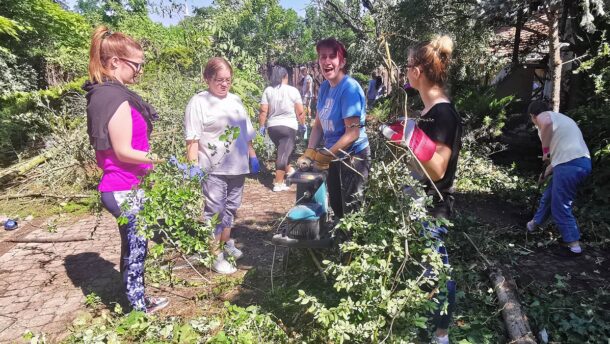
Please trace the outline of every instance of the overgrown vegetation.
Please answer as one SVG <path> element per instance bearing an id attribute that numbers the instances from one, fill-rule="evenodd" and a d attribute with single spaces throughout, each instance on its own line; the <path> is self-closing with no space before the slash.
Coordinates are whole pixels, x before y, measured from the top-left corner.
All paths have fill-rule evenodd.
<path id="1" fill-rule="evenodd" d="M 156 318 L 141 313 L 103 312 L 97 294 L 87 294 L 86 303 L 96 316 L 77 319 L 68 342 L 200 342 L 227 343 L 308 341 L 359 342 L 407 342 L 427 339 L 428 314 L 444 300 L 427 288 L 450 275 L 458 282 L 458 307 L 450 334 L 454 343 L 496 343 L 505 341 L 503 327 L 481 254 L 514 270 L 526 259 L 545 259 L 544 252 L 557 242 L 557 234 L 551 230 L 527 238 L 519 225 L 529 218 L 523 210 L 505 223 L 499 212 L 505 208 L 529 209 L 537 194 L 534 180 L 521 169 L 493 163 L 494 153 L 508 148 L 501 141 L 518 99 L 514 96 L 498 97 L 489 81 L 508 59 L 489 52 L 496 25 L 518 26 L 518 4 L 514 1 L 435 1 L 405 0 L 391 2 L 321 0 L 306 8 L 304 19 L 281 7 L 277 0 L 216 1 L 213 6 L 200 8 L 176 25 L 169 27 L 150 21 L 147 1 L 79 1 L 76 13 L 54 0 L 4 0 L 0 5 L 0 168 L 0 193 L 0 212 L 24 214 L 36 207 L 43 208 L 38 214 L 79 212 L 101 208 L 93 195 L 99 176 L 86 135 L 85 102 L 81 86 L 85 78 L 89 34 L 95 25 L 106 24 L 143 42 L 147 63 L 139 84 L 132 87 L 155 106 L 162 118 L 155 125 L 152 141 L 153 151 L 163 157 L 184 156 L 182 120 L 189 97 L 205 88 L 200 73 L 208 57 L 225 56 L 236 70 L 231 91 L 240 96 L 249 114 L 254 120 L 268 67 L 275 63 L 294 65 L 315 60 L 314 41 L 334 35 L 346 43 L 352 75 L 365 84 L 372 68 L 393 66 L 387 58 L 386 46 L 400 67 L 405 64 L 409 45 L 439 31 L 455 37 L 456 49 L 450 83 L 453 99 L 466 123 L 456 191 L 468 202 L 455 219 L 447 240 L 453 271 L 442 266 L 429 238 L 421 235 L 423 221 L 430 221 L 421 205 L 403 193 L 403 186 L 415 183 L 405 175 L 404 154 L 374 139 L 375 163 L 364 209 L 343 219 L 336 230 L 352 232 L 352 240 L 341 247 L 341 256 L 328 255 L 325 268 L 331 282 L 325 286 L 316 278 L 290 280 L 278 291 L 259 290 L 258 307 L 243 308 L 227 304 L 189 318 Z M 610 169 L 609 45 L 606 41 L 609 17 L 582 5 L 602 2 L 583 0 L 568 7 L 572 20 L 582 20 L 587 30 L 575 25 L 578 86 L 578 101 L 564 111 L 580 124 L 594 161 L 593 172 L 576 202 L 576 211 L 587 245 L 606 252 L 610 238 Z M 166 257 L 200 252 L 208 265 L 212 223 L 199 222 L 202 201 L 199 176 L 192 176 L 180 158 L 175 164 L 159 164 L 143 183 L 150 200 L 138 216 L 148 236 L 161 232 L 167 241 L 151 249 L 148 280 L 155 285 L 193 287 L 201 285 L 174 276 L 174 261 Z M 576 290 L 576 278 L 568 273 L 560 273 L 552 280 L 519 285 L 522 301 L 536 331 L 546 330 L 555 342 L 600 342 L 610 334 L 604 315 L 608 307 L 608 290 Z M 370 112 L 374 125 L 403 113 L 404 92 L 397 87 Z M 217 299 L 223 290 L 237 287 L 243 280 L 212 280 L 210 289 L 200 292 L 195 299 Z M 26 192 L 39 195 L 66 195 L 65 199 L 45 198 L 42 205 L 17 196 Z M 260 158 L 272 159 L 272 153 L 259 136 L 254 144 Z M 3 174 L 11 169 L 34 165 L 24 173 Z M 409 96 L 409 108 L 420 109 L 419 99 Z M 30 332 L 25 339 L 41 342 L 45 338 Z M 434 278 L 421 275 L 427 267 L 435 270 Z M 493 205 L 490 210 L 468 208 L 485 205 L 483 199 Z M 531 152 L 513 152 L 516 161 Z M 165 10 L 181 6 L 172 0 Z M 525 131 L 525 122 L 516 125 Z"/>

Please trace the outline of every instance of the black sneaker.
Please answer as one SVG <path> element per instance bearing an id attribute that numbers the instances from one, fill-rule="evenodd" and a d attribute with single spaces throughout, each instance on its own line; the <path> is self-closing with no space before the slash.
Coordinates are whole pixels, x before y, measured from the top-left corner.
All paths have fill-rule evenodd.
<path id="1" fill-rule="evenodd" d="M 151 314 L 164 308 L 169 304 L 169 302 L 168 298 L 162 297 L 146 297 L 145 300 L 146 308 L 146 312 L 147 314 Z"/>
<path id="2" fill-rule="evenodd" d="M 553 254 L 560 257 L 569 258 L 573 258 L 582 256 L 582 250 L 578 253 L 571 250 L 569 246 L 565 245 L 559 245 L 558 247 L 553 250 Z"/>

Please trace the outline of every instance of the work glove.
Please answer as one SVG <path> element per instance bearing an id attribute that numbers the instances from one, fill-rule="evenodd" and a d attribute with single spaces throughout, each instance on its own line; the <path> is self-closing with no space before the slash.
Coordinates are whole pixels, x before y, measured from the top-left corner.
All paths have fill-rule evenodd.
<path id="1" fill-rule="evenodd" d="M 190 164 L 186 163 L 180 163 L 178 159 L 172 155 L 168 161 L 169 164 L 177 167 L 183 174 L 183 179 L 192 179 L 196 177 L 203 178 L 205 175 L 204 171 L 197 165 Z"/>
<path id="2" fill-rule="evenodd" d="M 328 170 L 330 163 L 333 159 L 334 157 L 329 153 L 322 151 L 317 151 L 314 160 L 314 170 L 321 171 L 323 171 Z"/>
<path id="3" fill-rule="evenodd" d="M 250 169 L 250 173 L 253 174 L 258 174 L 260 171 L 260 167 L 259 162 L 256 156 L 254 156 L 249 158 Z"/>
<path id="4" fill-rule="evenodd" d="M 315 159 L 316 153 L 315 149 L 311 148 L 307 148 L 302 156 L 297 159 L 297 163 L 296 164 L 298 169 L 304 171 L 308 170 L 312 167 L 314 159 Z"/>
<path id="5" fill-rule="evenodd" d="M 261 136 L 265 136 L 266 126 L 261 126 L 259 129 L 259 133 Z"/>
<path id="6" fill-rule="evenodd" d="M 542 152 L 543 150 L 542 158 L 543 162 L 550 162 L 550 151 L 548 147 L 543 147 Z"/>
<path id="7" fill-rule="evenodd" d="M 405 127 L 403 121 L 393 123 L 389 125 L 384 125 L 380 126 L 380 130 L 386 138 L 393 142 L 410 148 L 419 161 L 424 162 L 429 161 L 433 156 L 436 150 L 436 143 L 426 135 L 424 131 L 419 128 L 414 120 L 408 119 Z"/>

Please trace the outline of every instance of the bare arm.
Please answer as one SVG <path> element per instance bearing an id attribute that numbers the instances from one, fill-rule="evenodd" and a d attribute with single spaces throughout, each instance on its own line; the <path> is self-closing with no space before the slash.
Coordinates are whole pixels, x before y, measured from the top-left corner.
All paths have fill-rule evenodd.
<path id="1" fill-rule="evenodd" d="M 191 162 L 192 163 L 197 163 L 198 161 L 198 148 L 199 140 L 187 140 L 187 161 Z"/>
<path id="2" fill-rule="evenodd" d="M 349 117 L 344 119 L 344 123 L 346 128 L 344 133 L 339 139 L 330 149 L 331 152 L 336 155 L 340 153 L 341 150 L 346 151 L 349 146 L 358 139 L 360 132 L 360 119 L 357 115 L 353 117 Z"/>
<path id="3" fill-rule="evenodd" d="M 252 141 L 248 141 L 248 156 L 251 157 L 256 157 L 256 153 L 253 146 Z"/>
<path id="4" fill-rule="evenodd" d="M 108 125 L 109 136 L 114 152 L 119 160 L 120 162 L 135 164 L 156 163 L 161 161 L 157 159 L 153 160 L 147 157 L 148 152 L 133 149 L 131 144 L 132 138 L 132 129 L 133 127 L 131 115 L 131 109 L 128 102 L 124 101 L 119 107 L 111 118 Z"/>
<path id="5" fill-rule="evenodd" d="M 451 148 L 445 144 L 436 142 L 436 151 L 433 156 L 430 160 L 422 163 L 425 169 L 428 173 L 433 181 L 438 181 L 443 178 L 446 172 L 448 165 L 452 152 Z"/>
<path id="6" fill-rule="evenodd" d="M 543 148 L 546 147 L 550 147 L 550 145 L 553 133 L 552 126 L 552 120 L 549 112 L 543 112 L 537 116 L 537 120 L 540 132 L 541 143 Z"/>
<path id="7" fill-rule="evenodd" d="M 261 127 L 265 126 L 266 123 L 269 106 L 268 104 L 260 104 L 259 117 L 259 126 Z"/>
<path id="8" fill-rule="evenodd" d="M 305 119 L 304 108 L 302 103 L 295 103 L 294 107 L 297 119 L 299 123 L 300 124 L 304 125 L 305 123 Z"/>

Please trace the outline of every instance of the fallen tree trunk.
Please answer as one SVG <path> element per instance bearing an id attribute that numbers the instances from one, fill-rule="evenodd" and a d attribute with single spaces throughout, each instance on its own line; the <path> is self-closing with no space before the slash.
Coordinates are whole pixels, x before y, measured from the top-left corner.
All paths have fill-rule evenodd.
<path id="1" fill-rule="evenodd" d="M 515 292 L 513 287 L 515 282 L 510 279 L 505 278 L 501 270 L 495 268 L 489 275 L 491 281 L 499 303 L 502 310 L 502 314 L 511 343 L 520 344 L 535 344 L 536 342 L 528 323 L 527 318 L 523 313 Z"/>
<path id="2" fill-rule="evenodd" d="M 51 149 L 39 155 L 29 159 L 23 162 L 19 163 L 7 168 L 0 171 L 0 184 L 5 184 L 14 179 L 25 174 L 39 165 L 43 163 L 47 160 L 55 156 L 59 151 L 58 149 Z"/>
<path id="3" fill-rule="evenodd" d="M 72 237 L 54 238 L 43 238 L 21 239 L 11 239 L 7 240 L 8 242 L 17 243 L 63 243 L 68 242 L 87 241 L 92 239 L 86 237 L 80 236 L 76 237 Z"/>
<path id="4" fill-rule="evenodd" d="M 16 199 L 23 198 L 49 198 L 64 199 L 85 198 L 89 198 L 93 195 L 82 194 L 62 195 L 57 194 L 39 193 L 24 193 L 22 194 L 12 194 L 0 196 L 0 200 Z"/>

